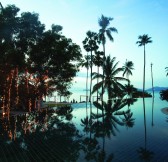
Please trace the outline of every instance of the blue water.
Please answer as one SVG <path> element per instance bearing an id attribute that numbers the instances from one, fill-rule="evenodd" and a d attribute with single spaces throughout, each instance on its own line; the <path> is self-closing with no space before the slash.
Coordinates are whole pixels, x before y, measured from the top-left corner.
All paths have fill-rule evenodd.
<path id="1" fill-rule="evenodd" d="M 132 105 L 130 107 L 131 111 L 133 114 L 133 118 L 135 118 L 135 123 L 132 128 L 128 128 L 124 126 L 117 125 L 118 131 L 116 131 L 116 136 L 111 134 L 110 137 L 105 137 L 105 151 L 107 155 L 112 153 L 114 157 L 112 161 L 120 162 L 126 162 L 124 161 L 132 162 L 141 161 L 140 156 L 142 155 L 136 151 L 141 147 L 150 152 L 152 152 L 150 156 L 149 153 L 146 159 L 151 159 L 149 160 L 156 162 L 160 161 L 161 162 L 168 161 L 168 155 L 167 157 L 168 149 L 168 123 L 166 120 L 168 116 L 161 111 L 162 108 L 168 107 L 168 103 L 165 101 L 161 101 L 159 97 L 159 93 L 155 93 L 154 103 L 152 111 L 152 106 L 153 98 L 145 98 L 146 112 L 146 132 L 145 129 L 144 122 L 143 101 L 144 100 L 140 99 Z M 82 130 L 80 119 L 84 116 L 85 112 L 85 103 L 81 104 L 74 104 L 73 107 L 75 108 L 73 113 L 76 118 L 73 120 L 78 128 Z M 100 145 L 102 148 L 102 142 L 101 138 L 98 138 L 98 141 L 100 141 Z M 127 110 L 128 108 L 126 107 L 121 110 Z M 83 157 L 82 161 L 86 161 Z M 94 109 L 95 113 L 97 111 Z M 153 110 L 153 115 L 152 113 Z"/>
<path id="2" fill-rule="evenodd" d="M 72 104 L 73 110 L 68 109 L 68 115 L 63 111 L 57 115 L 56 109 L 45 109 L 40 112 L 27 113 L 24 115 L 14 116 L 9 119 L 4 119 L 0 118 L 0 162 L 34 162 L 41 161 L 45 162 L 56 161 L 60 162 L 64 161 L 73 162 L 104 162 L 108 161 L 117 162 L 139 162 L 143 161 L 160 162 L 168 162 L 168 115 L 161 112 L 162 108 L 168 107 L 168 102 L 160 100 L 159 93 L 155 93 L 154 104 L 153 103 L 153 98 L 145 98 L 146 112 L 146 122 L 144 122 L 143 100 L 140 98 L 132 105 L 129 108 L 133 115 L 134 123 L 133 127 L 126 127 L 126 125 L 120 125 L 114 120 L 121 120 L 125 117 L 122 115 L 115 115 L 115 111 L 110 126 L 107 121 L 108 129 L 104 129 L 101 124 L 102 118 L 99 119 L 99 125 L 96 127 L 97 131 L 91 127 L 91 129 L 85 129 L 80 120 L 86 118 L 86 103 L 78 103 Z M 92 112 L 96 114 L 97 110 L 92 104 Z M 121 111 L 128 111 L 128 106 L 125 106 Z M 92 126 L 98 121 L 95 118 L 91 126 Z M 88 103 L 88 115 L 89 113 L 89 105 Z M 98 113 L 101 113 L 100 109 Z"/>

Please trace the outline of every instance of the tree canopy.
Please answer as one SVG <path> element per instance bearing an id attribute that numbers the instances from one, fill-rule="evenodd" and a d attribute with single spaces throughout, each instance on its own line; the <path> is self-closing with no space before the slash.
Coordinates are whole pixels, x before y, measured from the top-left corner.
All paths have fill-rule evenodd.
<path id="1" fill-rule="evenodd" d="M 4 98 L 3 104 L 4 108 L 12 104 L 16 105 L 16 97 L 18 99 L 17 104 L 24 101 L 24 95 L 31 103 L 32 107 L 34 106 L 34 102 L 37 96 L 42 97 L 56 90 L 65 94 L 70 86 L 73 79 L 76 75 L 76 73 L 79 69 L 79 64 L 82 56 L 80 48 L 77 44 L 73 43 L 73 41 L 62 34 L 63 27 L 59 25 L 52 25 L 50 30 L 45 30 L 45 25 L 40 22 L 38 13 L 24 12 L 18 15 L 20 9 L 14 5 L 8 5 L 6 8 L 5 6 L 0 14 L 0 73 L 1 77 L 0 82 L 1 87 L 0 96 Z M 20 100 L 22 97 L 22 101 Z M 26 104 L 29 105 L 30 108 L 30 104 Z"/>

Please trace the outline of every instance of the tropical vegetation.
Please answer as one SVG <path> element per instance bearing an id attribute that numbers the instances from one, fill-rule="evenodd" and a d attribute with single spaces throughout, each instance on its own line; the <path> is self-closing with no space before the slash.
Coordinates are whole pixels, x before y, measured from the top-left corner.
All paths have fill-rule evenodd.
<path id="1" fill-rule="evenodd" d="M 73 43 L 71 39 L 63 35 L 62 32 L 63 27 L 59 25 L 55 25 L 53 24 L 49 30 L 45 30 L 45 25 L 40 22 L 38 13 L 23 12 L 19 17 L 18 14 L 20 9 L 14 5 L 9 5 L 3 8 L 2 12 L 0 14 L 0 60 L 0 88 L 1 106 L 4 112 L 11 108 L 20 109 L 18 108 L 24 109 L 28 111 L 34 110 L 36 106 L 36 100 L 39 100 L 57 90 L 60 95 L 68 96 L 71 94 L 68 89 L 70 88 L 74 77 L 79 70 L 79 64 L 82 57 L 80 48 L 77 44 Z"/>

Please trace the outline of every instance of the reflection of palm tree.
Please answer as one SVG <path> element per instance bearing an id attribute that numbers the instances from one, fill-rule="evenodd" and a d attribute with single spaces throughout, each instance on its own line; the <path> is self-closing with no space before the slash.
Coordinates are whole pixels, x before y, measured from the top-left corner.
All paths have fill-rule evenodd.
<path id="1" fill-rule="evenodd" d="M 104 119 L 103 126 L 100 128 L 102 129 L 96 129 L 99 130 L 99 136 L 103 135 L 103 134 L 109 137 L 111 136 L 111 134 L 115 136 L 116 135 L 116 131 L 119 131 L 117 127 L 117 125 L 124 125 L 123 122 L 118 119 L 113 113 L 114 112 L 119 110 L 125 106 L 126 104 L 127 103 L 123 100 L 117 100 L 116 102 L 112 104 L 111 102 L 105 103 L 104 101 L 103 106 L 102 108 L 102 105 L 100 103 L 96 102 L 93 103 L 95 107 L 96 107 L 101 110 L 103 110 L 106 112 L 102 115 L 103 114 L 96 115 L 95 114 L 93 118 L 100 118 L 104 117 Z M 101 127 L 101 124 L 99 124 L 100 125 Z M 98 132 L 97 133 L 98 135 Z"/>
<path id="2" fill-rule="evenodd" d="M 113 153 L 112 153 L 107 156 L 106 157 L 106 152 L 102 150 L 98 153 L 98 155 L 96 159 L 97 162 L 111 162 L 112 161 L 114 157 Z"/>
<path id="3" fill-rule="evenodd" d="M 124 113 L 124 118 L 122 120 L 124 124 L 127 128 L 133 127 L 134 125 L 134 120 L 136 119 L 132 118 L 133 113 L 130 111 L 128 112 L 130 113 Z"/>
<path id="4" fill-rule="evenodd" d="M 155 154 L 151 151 L 147 150 L 147 136 L 146 121 L 146 115 L 144 112 L 144 125 L 145 139 L 145 147 L 144 148 L 142 147 L 138 148 L 140 149 L 136 151 L 140 154 L 139 155 L 140 159 L 144 160 L 149 161 L 153 158 L 153 154 Z"/>
<path id="5" fill-rule="evenodd" d="M 114 90 L 118 89 L 116 90 L 121 91 L 119 90 L 124 89 L 124 86 L 118 81 L 126 81 L 128 80 L 122 77 L 116 76 L 118 74 L 123 70 L 122 68 L 118 68 L 117 66 L 119 62 L 116 62 L 115 64 L 115 58 L 114 56 L 112 60 L 109 55 L 105 60 L 104 65 L 104 70 L 103 68 L 104 73 L 103 75 L 101 74 L 93 73 L 93 79 L 100 78 L 102 79 L 99 83 L 94 85 L 92 94 L 93 93 L 102 87 L 103 87 L 104 91 L 103 90 L 103 94 L 106 88 L 107 90 L 108 96 L 108 100 L 109 100 L 114 97 L 115 93 L 114 95 Z"/>
<path id="6" fill-rule="evenodd" d="M 154 126 L 153 114 L 154 110 L 154 97 L 152 97 L 152 121 L 151 125 Z"/>
<path id="7" fill-rule="evenodd" d="M 148 150 L 145 148 L 140 147 L 139 150 L 136 151 L 139 153 L 139 157 L 141 160 L 150 161 L 151 161 L 152 157 L 153 159 L 153 155 L 154 153 L 153 152 Z"/>
<path id="8" fill-rule="evenodd" d="M 92 121 L 90 118 L 89 119 L 87 115 L 86 118 L 82 119 L 81 118 L 81 122 L 82 124 L 80 125 L 84 127 L 84 132 L 89 133 L 87 132 L 91 131 Z"/>
<path id="9" fill-rule="evenodd" d="M 83 150 L 85 154 L 85 158 L 87 161 L 94 160 L 95 160 L 97 155 L 100 148 L 99 144 L 96 138 L 94 138 L 86 137 L 82 142 L 82 150 Z"/>

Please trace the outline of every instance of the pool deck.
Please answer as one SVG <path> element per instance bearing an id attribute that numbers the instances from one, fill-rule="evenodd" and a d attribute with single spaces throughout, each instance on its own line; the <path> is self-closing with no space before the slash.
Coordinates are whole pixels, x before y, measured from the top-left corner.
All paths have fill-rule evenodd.
<path id="1" fill-rule="evenodd" d="M 71 103 L 58 102 L 52 101 L 47 101 L 49 102 L 45 102 L 42 104 L 42 108 L 41 106 L 40 110 L 53 107 L 56 106 L 65 106 L 73 104 Z M 10 112 L 10 116 L 14 116 L 21 115 L 28 113 L 27 111 L 21 111 L 11 110 Z M 0 110 L 0 116 L 2 114 L 2 110 Z"/>

